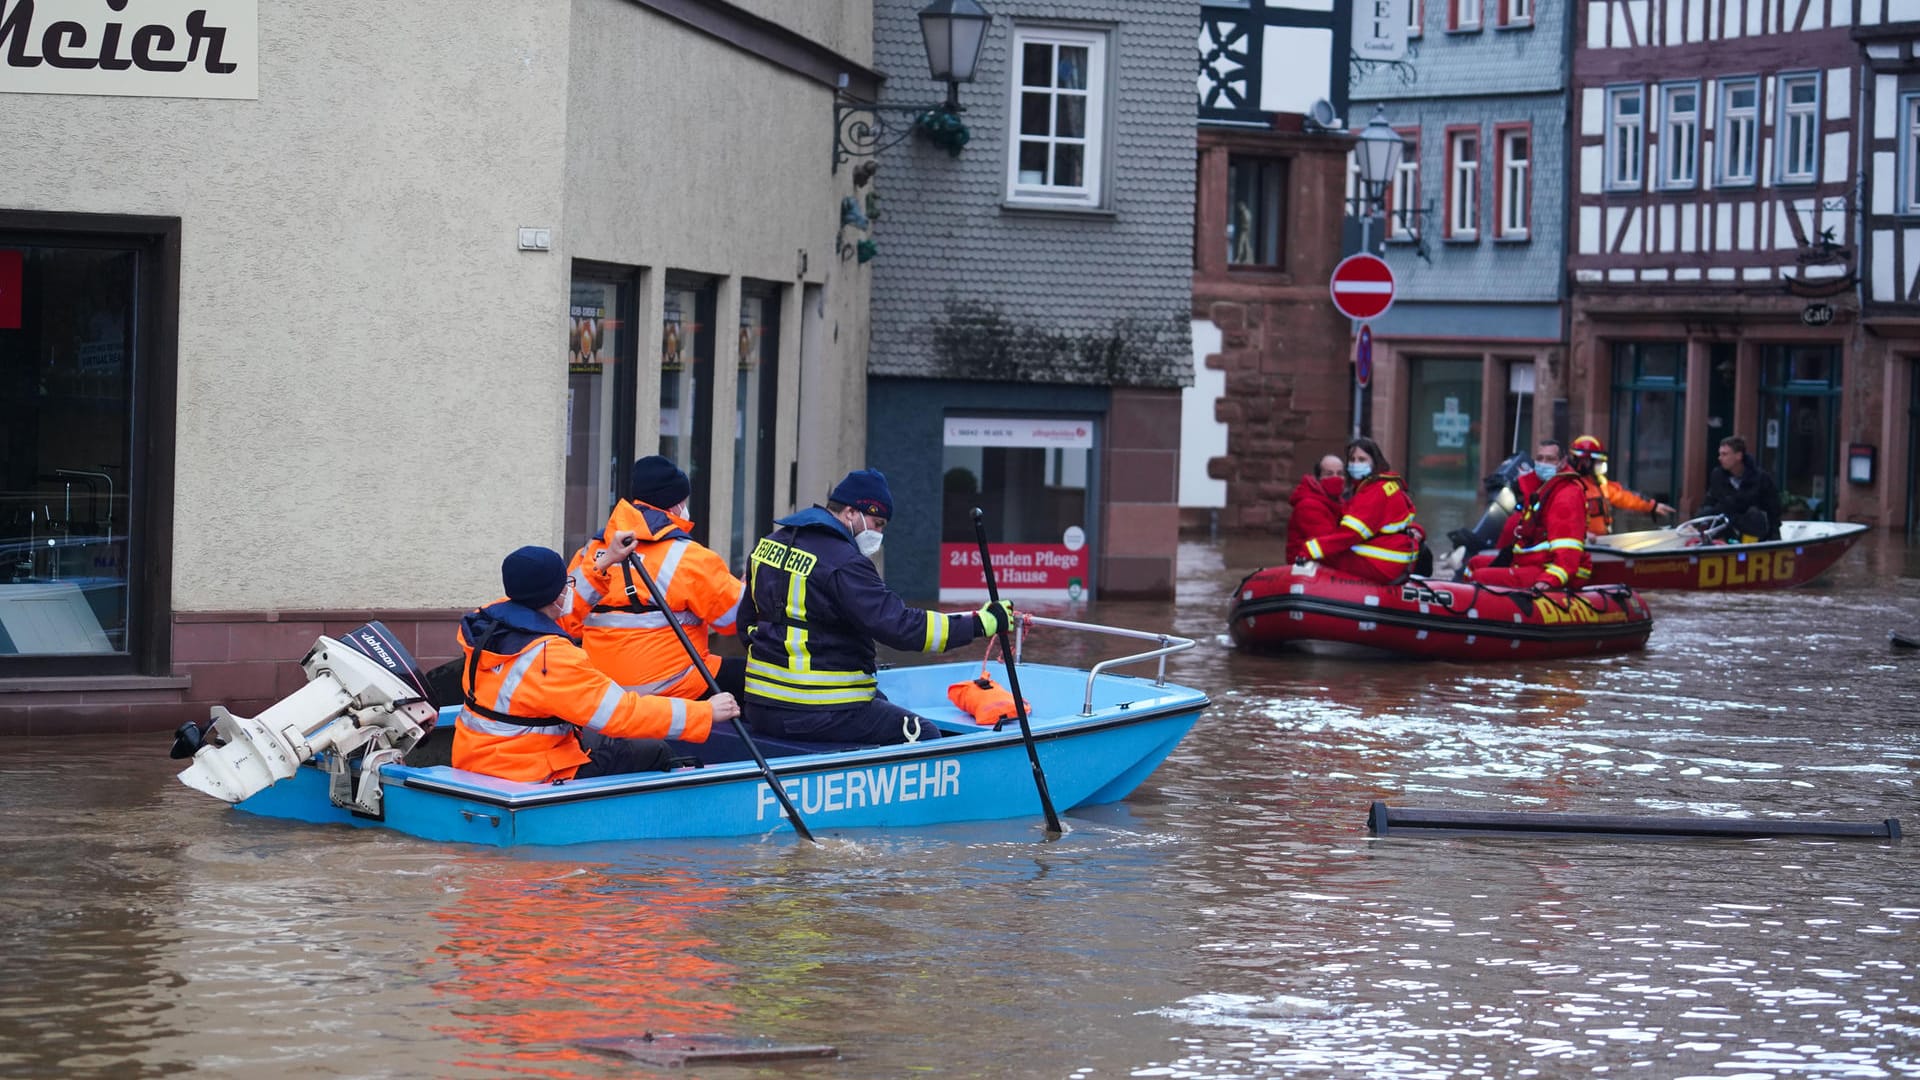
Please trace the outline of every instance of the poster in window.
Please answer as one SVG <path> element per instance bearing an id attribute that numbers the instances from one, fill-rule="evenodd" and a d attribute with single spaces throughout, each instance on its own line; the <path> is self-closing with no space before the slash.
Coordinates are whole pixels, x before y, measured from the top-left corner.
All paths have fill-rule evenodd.
<path id="1" fill-rule="evenodd" d="M 1085 524 L 1095 516 L 1090 487 L 1095 422 L 1092 418 L 948 416 L 944 429 L 942 535 L 938 594 L 942 603 L 981 601 L 988 595 L 978 542 L 970 519 L 975 505 L 986 510 L 994 579 L 1000 597 L 1022 603 L 1075 603 L 1091 597 L 1093 552 Z"/>

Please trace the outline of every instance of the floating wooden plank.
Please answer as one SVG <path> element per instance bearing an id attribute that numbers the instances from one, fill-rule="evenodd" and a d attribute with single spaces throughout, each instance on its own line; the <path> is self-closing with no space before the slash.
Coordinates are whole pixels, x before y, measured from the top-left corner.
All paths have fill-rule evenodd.
<path id="1" fill-rule="evenodd" d="M 709 1034 L 657 1034 L 649 1032 L 637 1037 L 604 1038 L 578 1041 L 575 1045 L 598 1052 L 625 1056 L 645 1064 L 658 1067 L 681 1067 L 706 1064 L 763 1062 L 798 1059 L 832 1058 L 837 1056 L 836 1047 L 819 1044 L 780 1044 L 769 1040 Z"/>
<path id="2" fill-rule="evenodd" d="M 1875 822 L 1790 821 L 1744 818 L 1672 817 L 1460 810 L 1393 806 L 1374 800 L 1369 815 L 1369 830 L 1376 835 L 1461 835 L 1466 834 L 1555 835 L 1749 838 L 1795 836 L 1846 838 L 1898 838 L 1902 835 L 1896 818 Z"/>

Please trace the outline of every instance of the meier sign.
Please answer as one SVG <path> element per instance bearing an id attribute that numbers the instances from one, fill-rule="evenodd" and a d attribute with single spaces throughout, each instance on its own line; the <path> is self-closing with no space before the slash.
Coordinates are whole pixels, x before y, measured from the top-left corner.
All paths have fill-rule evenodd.
<path id="1" fill-rule="evenodd" d="M 18 93 L 252 99 L 258 98 L 258 0 L 106 0 L 0 0 L 0 93 Z"/>

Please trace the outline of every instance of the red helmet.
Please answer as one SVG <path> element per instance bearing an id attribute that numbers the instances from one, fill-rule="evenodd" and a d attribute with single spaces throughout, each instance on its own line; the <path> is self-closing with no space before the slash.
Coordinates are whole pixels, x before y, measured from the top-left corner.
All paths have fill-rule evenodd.
<path id="1" fill-rule="evenodd" d="M 1582 435 L 1574 439 L 1569 450 L 1569 456 L 1582 460 L 1590 465 L 1608 460 L 1600 439 L 1591 435 Z"/>

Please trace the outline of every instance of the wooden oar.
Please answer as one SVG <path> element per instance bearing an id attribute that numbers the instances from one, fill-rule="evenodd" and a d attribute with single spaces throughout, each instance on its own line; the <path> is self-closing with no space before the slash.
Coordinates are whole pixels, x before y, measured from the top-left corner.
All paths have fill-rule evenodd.
<path id="1" fill-rule="evenodd" d="M 689 657 L 708 685 L 710 694 L 718 694 L 720 690 L 703 657 L 695 647 L 668 604 L 667 597 L 638 558 L 628 554 L 626 561 L 640 576 L 653 600 Z M 742 716 L 735 716 L 732 721 L 736 732 L 745 744 L 797 833 L 805 840 L 815 842 L 814 837 L 754 741 Z"/>
<path id="2" fill-rule="evenodd" d="M 1063 830 L 1052 801 L 1030 728 L 1025 702 L 1018 682 L 1014 647 L 1011 636 L 1010 620 L 1002 620 L 997 632 L 1002 648 L 1016 715 L 1049 831 L 1058 834 Z M 983 511 L 976 506 L 971 512 L 991 605 L 999 605 L 996 576 L 991 564 Z"/>

